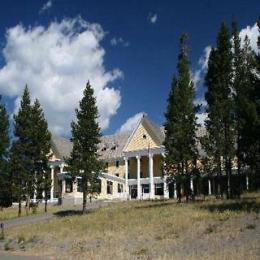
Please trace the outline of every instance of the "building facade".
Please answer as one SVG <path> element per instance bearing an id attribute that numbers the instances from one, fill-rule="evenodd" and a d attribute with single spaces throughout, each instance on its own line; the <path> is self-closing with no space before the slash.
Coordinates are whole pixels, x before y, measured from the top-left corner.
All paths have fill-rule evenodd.
<path id="1" fill-rule="evenodd" d="M 164 138 L 164 130 L 154 123 L 144 114 L 132 132 L 119 133 L 102 137 L 99 149 L 100 159 L 103 160 L 106 166 L 106 170 L 100 174 L 100 192 L 97 196 L 98 199 L 144 199 L 169 198 L 169 191 L 165 176 L 163 175 L 162 160 L 164 153 L 164 148 L 163 144 Z M 67 200 L 76 204 L 82 203 L 81 178 L 72 178 L 67 170 L 66 164 L 64 159 L 69 157 L 72 147 L 72 143 L 65 139 L 52 135 L 52 157 L 49 163 L 52 185 L 49 196 L 50 202 L 56 202 L 60 199 L 64 204 Z"/>

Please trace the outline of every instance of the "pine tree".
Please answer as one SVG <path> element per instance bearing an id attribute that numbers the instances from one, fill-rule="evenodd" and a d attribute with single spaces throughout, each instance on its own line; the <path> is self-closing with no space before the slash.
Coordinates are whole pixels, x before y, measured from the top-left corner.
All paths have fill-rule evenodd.
<path id="1" fill-rule="evenodd" d="M 9 128 L 9 124 L 8 115 L 6 111 L 5 107 L 1 102 L 1 94 L 0 96 L 0 208 L 10 206 L 12 202 L 12 199 L 10 190 L 10 176 L 8 171 L 7 162 L 8 157 L 9 139 L 9 133 L 8 135 Z"/>
<path id="2" fill-rule="evenodd" d="M 231 194 L 231 183 L 232 161 L 234 157 L 234 137 L 233 114 L 233 102 L 231 93 L 232 79 L 232 59 L 230 38 L 227 26 L 222 22 L 217 38 L 217 44 L 216 48 L 212 48 L 208 63 L 208 70 L 205 78 L 205 82 L 208 89 L 205 95 L 205 98 L 208 104 L 208 120 L 206 120 L 206 126 L 208 134 L 207 142 L 206 140 L 207 145 L 203 145 L 209 157 L 212 156 L 212 160 L 215 164 L 215 168 L 217 172 L 218 176 L 220 176 L 222 172 L 222 166 L 223 164 L 227 178 L 227 198 L 230 198 Z"/>
<path id="3" fill-rule="evenodd" d="M 31 195 L 35 192 L 36 184 L 34 168 L 34 145 L 32 136 L 36 130 L 32 122 L 32 112 L 31 101 L 29 91 L 26 85 L 22 98 L 20 108 L 17 115 L 14 116 L 14 120 L 15 124 L 14 129 L 14 134 L 16 139 L 13 144 L 12 154 L 12 162 L 15 163 L 15 162 L 20 166 L 17 172 L 17 165 L 11 165 L 16 170 L 13 172 L 13 176 L 15 185 L 21 185 L 21 189 L 19 189 L 19 195 L 21 199 L 24 195 L 26 198 L 26 213 L 29 214 L 30 201 Z"/>
<path id="4" fill-rule="evenodd" d="M 174 75 L 169 96 L 167 108 L 165 115 L 166 119 L 165 128 L 165 133 L 166 133 L 164 145 L 165 145 L 165 172 L 177 182 L 177 192 L 178 200 L 181 201 L 180 190 L 180 183 L 185 183 L 186 199 L 188 199 L 188 195 L 191 195 L 191 191 L 189 187 L 189 180 L 194 168 L 194 163 L 197 156 L 196 141 L 195 133 L 197 125 L 196 122 L 196 117 L 197 107 L 194 106 L 193 101 L 195 93 L 194 88 L 189 69 L 188 50 L 186 45 L 187 37 L 184 33 L 180 38 L 180 53 L 178 57 L 177 72 L 177 76 Z"/>
<path id="5" fill-rule="evenodd" d="M 243 39 L 240 39 L 238 32 L 236 23 L 233 23 L 233 58 L 234 76 L 233 83 L 235 107 L 235 114 L 236 140 L 236 152 L 238 171 L 240 177 L 241 167 L 246 167 L 246 158 L 248 158 L 249 151 L 251 146 L 257 144 L 257 137 L 254 133 L 255 125 L 257 122 L 257 116 L 255 103 L 254 90 L 254 82 L 256 81 L 255 70 L 255 59 L 254 54 L 250 46 L 250 42 L 247 36 Z M 243 40 L 243 44 L 241 44 L 241 40 Z M 240 186 L 241 184 L 241 178 L 240 180 Z"/>
<path id="6" fill-rule="evenodd" d="M 69 169 L 74 176 L 82 176 L 83 204 L 82 212 L 85 213 L 86 209 L 87 196 L 91 196 L 95 190 L 96 184 L 98 181 L 99 174 L 102 169 L 102 164 L 98 157 L 98 145 L 100 142 L 100 136 L 101 138 L 100 129 L 97 121 L 98 117 L 98 110 L 96 104 L 96 100 L 94 96 L 94 92 L 89 82 L 88 82 L 85 89 L 83 93 L 83 97 L 79 104 L 79 109 L 76 109 L 76 121 L 71 123 L 72 133 L 71 141 L 73 142 L 73 149 L 70 157 L 68 160 Z"/>
<path id="7" fill-rule="evenodd" d="M 248 79 L 246 89 L 246 97 L 244 101 L 244 115 L 243 113 L 244 126 L 242 134 L 242 139 L 241 141 L 244 154 L 243 162 L 249 166 L 251 173 L 257 177 L 260 171 L 260 113 L 260 54 L 259 52 L 254 54 L 253 63 L 252 60 L 252 51 L 251 51 L 248 38 L 246 37 L 244 47 L 244 54 L 247 62 L 245 68 L 248 73 Z M 258 50 L 260 51 L 260 36 L 258 39 Z M 258 27 L 260 33 L 260 20 L 258 20 Z"/>
<path id="8" fill-rule="evenodd" d="M 32 115 L 31 113 L 32 121 L 33 126 L 34 124 L 35 130 L 32 136 L 33 149 L 33 153 L 34 169 L 36 181 L 37 190 L 40 191 L 40 190 L 44 191 L 45 196 L 44 201 L 45 199 L 45 212 L 47 212 L 47 193 L 51 188 L 52 183 L 51 182 L 49 168 L 48 163 L 50 156 L 51 143 L 50 145 L 51 136 L 48 130 L 48 125 L 46 120 L 42 109 L 38 99 L 36 99 L 32 107 Z"/>

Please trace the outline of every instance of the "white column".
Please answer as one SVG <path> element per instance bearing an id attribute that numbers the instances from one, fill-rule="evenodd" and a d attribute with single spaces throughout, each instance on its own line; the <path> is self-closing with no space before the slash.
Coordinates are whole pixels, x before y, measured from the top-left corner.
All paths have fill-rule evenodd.
<path id="1" fill-rule="evenodd" d="M 169 191 L 167 181 L 167 176 L 164 176 L 164 197 L 165 199 L 169 199 Z"/>
<path id="2" fill-rule="evenodd" d="M 208 180 L 208 195 L 212 195 L 211 186 L 211 182 L 209 178 Z"/>
<path id="3" fill-rule="evenodd" d="M 153 165 L 153 154 L 149 154 L 149 174 L 150 190 L 149 188 L 150 192 L 150 199 L 154 199 L 155 194 L 154 189 L 154 180 Z"/>
<path id="4" fill-rule="evenodd" d="M 126 198 L 130 197 L 129 196 L 129 192 L 128 179 L 128 158 L 126 157 L 124 157 L 125 163 L 125 190 Z"/>
<path id="5" fill-rule="evenodd" d="M 246 189 L 248 192 L 249 188 L 249 178 L 247 174 L 246 176 Z"/>
<path id="6" fill-rule="evenodd" d="M 136 156 L 137 162 L 137 199 L 141 199 L 141 190 L 140 175 L 140 156 Z"/>
<path id="7" fill-rule="evenodd" d="M 54 166 L 49 167 L 51 168 L 51 185 L 50 196 L 50 200 L 52 203 L 54 196 Z"/>
<path id="8" fill-rule="evenodd" d="M 62 195 L 64 195 L 66 191 L 66 181 L 64 178 L 62 181 Z M 63 163 L 62 165 L 61 163 L 60 169 L 60 173 L 63 173 L 64 167 Z"/>
<path id="9" fill-rule="evenodd" d="M 174 198 L 177 199 L 177 189 L 176 180 L 174 183 Z"/>
<path id="10" fill-rule="evenodd" d="M 37 189 L 36 188 L 34 189 L 33 202 L 36 203 Z"/>
<path id="11" fill-rule="evenodd" d="M 193 178 L 191 175 L 190 184 L 190 188 L 193 195 L 194 190 L 193 179 Z"/>

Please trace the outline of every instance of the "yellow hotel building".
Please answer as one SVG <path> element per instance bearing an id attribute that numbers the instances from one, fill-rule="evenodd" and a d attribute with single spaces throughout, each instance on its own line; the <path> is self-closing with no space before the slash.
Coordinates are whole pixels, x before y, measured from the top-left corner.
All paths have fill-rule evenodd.
<path id="1" fill-rule="evenodd" d="M 132 132 L 118 133 L 112 135 L 102 136 L 99 148 L 100 159 L 104 161 L 106 166 L 106 171 L 100 175 L 100 192 L 97 198 L 102 199 L 142 199 L 169 198 L 169 192 L 168 185 L 162 173 L 162 157 L 164 153 L 164 148 L 163 144 L 164 136 L 164 130 L 154 123 L 144 114 Z M 52 157 L 49 163 L 51 170 L 51 175 L 52 185 L 49 196 L 50 202 L 57 202 L 59 198 L 64 203 L 68 202 L 77 204 L 82 202 L 82 195 L 80 181 L 80 177 L 73 179 L 67 171 L 64 158 L 69 157 L 72 147 L 72 143 L 66 139 L 52 135 Z"/>

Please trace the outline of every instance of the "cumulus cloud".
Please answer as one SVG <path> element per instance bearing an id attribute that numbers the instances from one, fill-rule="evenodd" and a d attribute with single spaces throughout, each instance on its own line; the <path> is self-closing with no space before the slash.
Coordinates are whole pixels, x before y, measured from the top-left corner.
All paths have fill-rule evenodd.
<path id="1" fill-rule="evenodd" d="M 40 10 L 40 13 L 42 13 L 51 8 L 52 6 L 52 1 L 50 0 L 48 1 L 44 4 Z"/>
<path id="2" fill-rule="evenodd" d="M 148 21 L 152 24 L 155 24 L 157 21 L 158 17 L 156 13 L 152 14 L 154 13 L 149 13 L 148 17 Z"/>
<path id="3" fill-rule="evenodd" d="M 19 98 L 23 91 L 25 84 L 28 84 L 32 97 L 37 97 L 40 101 L 47 117 L 50 129 L 58 134 L 68 135 L 70 131 L 70 123 L 74 117 L 74 110 L 78 105 L 79 100 L 82 98 L 82 93 L 88 79 L 94 89 L 100 116 L 99 122 L 102 129 L 108 128 L 111 116 L 115 115 L 121 103 L 121 98 L 120 91 L 110 85 L 122 76 L 122 72 L 118 69 L 107 71 L 104 66 L 104 59 L 105 51 L 100 44 L 105 34 L 102 28 L 99 24 L 91 24 L 79 17 L 73 19 L 65 19 L 60 22 L 53 22 L 47 27 L 41 26 L 29 27 L 27 28 L 20 24 L 7 30 L 6 37 L 6 43 L 2 51 L 3 56 L 5 60 L 5 64 L 0 70 L 0 92 L 4 95 L 14 98 L 16 109 L 19 104 Z"/>
<path id="4" fill-rule="evenodd" d="M 239 35 L 241 39 L 243 45 L 243 41 L 246 35 L 247 35 L 250 41 L 250 45 L 252 49 L 256 52 L 258 52 L 257 42 L 260 35 L 257 24 L 256 23 L 252 26 L 248 26 L 240 31 Z"/>
<path id="5" fill-rule="evenodd" d="M 206 113 L 197 113 L 196 116 L 197 120 L 195 121 L 202 126 L 205 126 L 205 120 L 207 119 L 207 115 L 209 114 Z"/>
<path id="6" fill-rule="evenodd" d="M 192 73 L 192 79 L 195 86 L 196 88 L 201 81 L 206 70 L 207 70 L 208 62 L 209 57 L 211 49 L 211 46 L 206 46 L 203 51 L 203 55 L 199 58 L 198 64 L 198 68 L 193 72 Z"/>
<path id="7" fill-rule="evenodd" d="M 113 46 L 115 46 L 120 45 L 124 47 L 128 47 L 130 44 L 129 42 L 125 40 L 121 37 L 118 38 L 114 37 L 110 40 L 110 44 Z"/>
<path id="8" fill-rule="evenodd" d="M 143 117 L 144 113 L 143 112 L 139 112 L 141 113 L 138 113 L 131 117 L 126 120 L 117 132 L 129 132 L 134 130 L 134 129 L 137 125 L 140 119 Z"/>

